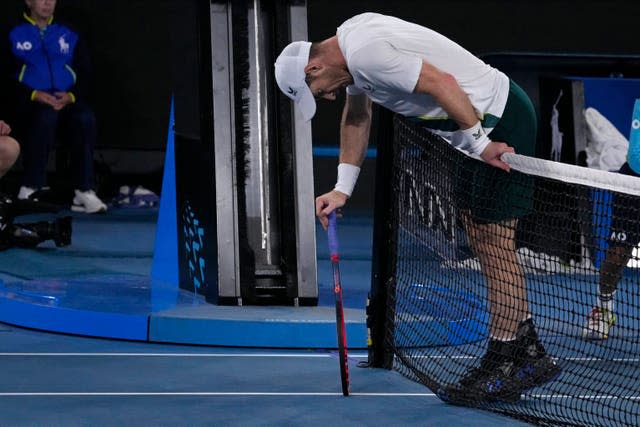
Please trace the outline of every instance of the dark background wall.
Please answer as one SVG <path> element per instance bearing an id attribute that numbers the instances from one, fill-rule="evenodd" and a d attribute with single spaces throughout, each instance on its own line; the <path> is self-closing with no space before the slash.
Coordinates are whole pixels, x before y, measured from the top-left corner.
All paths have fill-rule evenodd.
<path id="1" fill-rule="evenodd" d="M 366 11 L 374 11 L 397 16 L 429 27 L 447 36 L 477 55 L 511 51 L 524 52 L 563 53 L 640 54 L 640 44 L 637 37 L 638 19 L 640 15 L 640 2 L 631 0 L 589 0 L 583 1 L 561 0 L 454 0 L 440 1 L 418 0 L 386 1 L 382 0 L 358 1 L 312 1 L 308 1 L 309 31 L 311 40 L 318 40 L 334 35 L 338 25 L 353 15 Z M 313 126 L 315 144 L 336 144 L 336 131 L 340 110 L 337 105 L 320 104 Z"/>
<path id="2" fill-rule="evenodd" d="M 334 35 L 336 27 L 354 14 L 371 11 L 394 15 L 429 27 L 449 37 L 477 55 L 497 60 L 502 52 L 536 52 L 544 54 L 596 55 L 636 55 L 640 53 L 640 45 L 636 40 L 637 18 L 640 14 L 640 2 L 628 0 L 609 1 L 533 0 L 450 0 L 441 2 L 420 0 L 389 1 L 373 0 L 367 2 L 330 0 L 316 1 L 308 1 L 309 31 L 311 40 L 319 40 Z M 343 99 L 333 103 L 320 102 L 312 126 L 315 146 L 337 146 L 339 138 L 338 127 Z M 540 114 L 538 79 L 542 73 L 532 61 L 517 61 L 504 67 L 489 61 L 505 71 L 529 93 L 538 111 L 541 126 L 548 122 L 544 114 Z M 369 157 L 364 164 L 357 187 L 349 203 L 350 207 L 370 209 L 374 202 L 373 191 L 375 160 Z M 336 158 L 320 157 L 314 160 L 316 193 L 320 194 L 332 188 L 335 182 Z M 572 71 L 580 73 L 590 67 L 589 60 L 582 60 Z M 377 135 L 372 131 L 370 146 L 376 146 Z M 553 66 L 542 64 L 546 72 L 553 71 Z M 545 138 L 542 128 L 538 138 Z"/>
<path id="3" fill-rule="evenodd" d="M 172 88 L 171 65 L 185 60 L 171 51 L 171 36 L 176 32 L 197 32 L 196 26 L 184 25 L 184 14 L 179 14 L 192 0 L 58 0 L 58 15 L 70 18 L 84 30 L 91 49 L 95 73 L 94 104 L 99 120 L 98 154 L 104 157 L 113 169 L 125 171 L 153 171 L 161 168 L 166 137 Z M 423 24 L 443 33 L 477 54 L 511 51 L 638 54 L 638 18 L 640 14 L 640 2 L 630 0 L 586 1 L 560 0 L 496 0 L 400 1 L 308 0 L 308 25 L 311 40 L 319 40 L 333 35 L 337 26 L 350 16 L 367 10 L 391 14 Z M 314 145 L 334 145 L 338 144 L 338 123 L 341 102 L 330 104 L 321 103 L 313 123 Z M 0 25 L 4 28 L 22 12 L 23 0 L 1 0 L 0 5 Z M 194 74 L 185 68 L 184 79 L 191 79 Z"/>
<path id="4" fill-rule="evenodd" d="M 105 147 L 122 148 L 155 149 L 161 148 L 165 139 L 171 91 L 169 75 L 169 55 L 168 42 L 170 33 L 169 14 L 171 1 L 130 0 L 59 0 L 56 15 L 71 22 L 81 30 L 87 40 L 91 54 L 94 76 L 92 99 L 97 114 L 100 120 L 100 145 Z M 22 13 L 24 2 L 19 0 L 3 0 L 0 4 L 0 17 L 3 29 L 12 24 Z M 6 31 L 3 35 L 3 42 L 7 43 Z"/>

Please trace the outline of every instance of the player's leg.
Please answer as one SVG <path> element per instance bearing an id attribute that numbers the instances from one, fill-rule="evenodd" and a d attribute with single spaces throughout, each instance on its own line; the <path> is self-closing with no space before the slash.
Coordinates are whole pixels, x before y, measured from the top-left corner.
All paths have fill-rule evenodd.
<path id="1" fill-rule="evenodd" d="M 483 275 L 487 281 L 490 317 L 490 333 L 496 339 L 505 341 L 515 339 L 517 328 L 520 320 L 527 318 L 529 313 L 523 272 L 517 258 L 515 244 L 515 231 L 518 220 L 512 220 L 501 223 L 491 223 L 487 224 L 477 223 L 470 219 L 468 214 L 463 214 L 463 220 L 471 248 L 479 259 Z"/>
<path id="2" fill-rule="evenodd" d="M 638 212 L 640 212 L 640 203 L 637 198 L 626 199 L 621 195 L 615 195 L 613 199 L 611 232 L 609 238 L 609 245 L 600 269 L 598 294 L 597 301 L 587 317 L 583 331 L 583 336 L 587 339 L 599 340 L 608 338 L 612 327 L 616 322 L 614 298 L 618 285 L 623 275 L 624 269 L 631 258 L 633 249 L 640 240 L 640 224 L 638 220 Z M 620 168 L 619 173 L 636 177 L 640 175 L 631 169 L 627 162 Z"/>
<path id="3" fill-rule="evenodd" d="M 640 212 L 640 205 L 635 198 L 626 199 L 621 195 L 613 196 L 611 231 L 609 237 L 609 246 L 605 253 L 605 257 L 600 267 L 598 296 L 595 304 L 587 317 L 583 331 L 583 336 L 587 339 L 601 340 L 609 337 L 610 330 L 616 322 L 614 299 L 618 284 L 622 278 L 625 267 L 631 258 L 633 249 L 640 240 L 640 225 L 638 221 L 638 212 Z M 640 176 L 630 168 L 630 164 L 626 163 L 620 168 L 619 173 L 632 176 Z"/>
<path id="4" fill-rule="evenodd" d="M 618 283 L 621 279 L 625 267 L 631 257 L 633 246 L 614 243 L 607 249 L 605 257 L 601 265 L 599 280 L 599 290 L 597 298 L 597 302 L 587 316 L 583 331 L 583 335 L 585 339 L 599 340 L 608 339 L 610 330 L 614 325 L 616 321 L 614 306 L 614 298 Z"/>
<path id="5" fill-rule="evenodd" d="M 532 211 L 534 184 L 532 178 L 514 173 L 507 173 L 482 163 L 473 174 L 472 189 L 469 200 L 470 210 L 465 221 L 468 239 L 481 264 L 488 289 L 490 320 L 490 338 L 486 352 L 478 366 L 465 374 L 458 383 L 466 395 L 478 395 L 485 400 L 517 400 L 522 391 L 545 382 L 558 375 L 560 369 L 549 357 L 539 339 L 529 311 L 524 273 L 517 257 L 515 239 L 517 220 Z M 493 140 L 506 142 L 513 146 L 518 154 L 535 155 L 536 125 L 535 111 L 529 99 L 519 87 L 512 83 L 508 103 L 502 118 L 490 136 Z M 444 390 L 452 394 L 460 390 Z"/>
<path id="6" fill-rule="evenodd" d="M 528 317 L 528 306 L 523 272 L 516 256 L 514 235 L 517 220 L 511 220 L 504 223 L 478 223 L 471 219 L 467 211 L 462 215 L 470 246 L 480 262 L 482 272 L 487 284 L 488 298 L 488 305 L 490 316 L 490 338 L 487 349 L 478 366 L 467 372 L 459 381 L 460 385 L 483 399 L 512 401 L 519 398 L 521 391 L 520 385 L 514 376 L 517 368 L 516 357 L 518 353 L 517 334 L 520 320 Z"/>

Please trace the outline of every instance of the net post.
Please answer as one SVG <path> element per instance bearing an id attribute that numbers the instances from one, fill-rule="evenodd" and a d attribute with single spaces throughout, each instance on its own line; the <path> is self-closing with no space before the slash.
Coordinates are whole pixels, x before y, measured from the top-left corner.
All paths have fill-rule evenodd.
<path id="1" fill-rule="evenodd" d="M 377 145 L 375 191 L 371 286 L 367 308 L 367 326 L 369 330 L 368 347 L 368 366 L 391 369 L 393 364 L 393 354 L 386 344 L 388 331 L 387 301 L 389 297 L 387 282 L 393 279 L 393 261 L 395 257 L 395 247 L 390 243 L 395 242 L 392 235 L 393 231 L 389 225 L 392 213 L 392 181 L 391 177 L 393 161 L 393 113 L 389 110 L 376 106 L 377 118 Z"/>

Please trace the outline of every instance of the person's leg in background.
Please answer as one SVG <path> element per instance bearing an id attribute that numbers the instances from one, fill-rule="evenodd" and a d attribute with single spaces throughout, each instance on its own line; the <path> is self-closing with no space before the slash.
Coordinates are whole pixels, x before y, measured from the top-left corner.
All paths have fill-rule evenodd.
<path id="1" fill-rule="evenodd" d="M 93 110 L 85 103 L 79 101 L 66 107 L 63 111 L 63 116 L 71 150 L 72 181 L 74 188 L 74 196 L 72 209 L 79 212 L 92 213 L 105 212 L 108 208 L 97 196 L 95 192 L 94 151 L 95 143 L 97 139 L 97 122 Z"/>
<path id="2" fill-rule="evenodd" d="M 58 123 L 59 113 L 49 106 L 33 103 L 24 109 L 21 121 L 22 137 L 21 141 L 22 161 L 24 167 L 22 185 L 18 195 L 18 199 L 26 199 L 36 191 L 46 186 L 46 171 L 49 155 L 54 143 Z"/>
<path id="3" fill-rule="evenodd" d="M 620 193 L 612 197 L 611 223 L 606 254 L 599 271 L 599 283 L 596 302 L 588 316 L 583 331 L 583 338 L 594 340 L 605 340 L 609 338 L 611 328 L 616 324 L 617 320 L 615 305 L 615 297 L 618 286 L 622 279 L 625 268 L 633 256 L 633 251 L 640 241 L 640 226 L 637 220 L 640 203 L 637 198 L 628 198 Z M 627 161 L 619 170 L 620 174 L 637 177 L 640 175 L 631 168 Z"/>

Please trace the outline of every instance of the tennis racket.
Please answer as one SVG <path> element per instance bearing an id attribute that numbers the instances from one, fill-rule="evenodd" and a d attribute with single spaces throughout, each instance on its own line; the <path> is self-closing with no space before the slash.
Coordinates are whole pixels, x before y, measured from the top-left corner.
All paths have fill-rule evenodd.
<path id="1" fill-rule="evenodd" d="M 336 314 L 336 321 L 340 368 L 342 391 L 344 396 L 349 396 L 349 379 L 346 331 L 343 306 L 343 299 L 339 265 L 339 248 L 337 234 L 336 213 L 334 211 L 329 214 L 328 235 L 328 241 L 330 257 L 333 273 Z"/>

